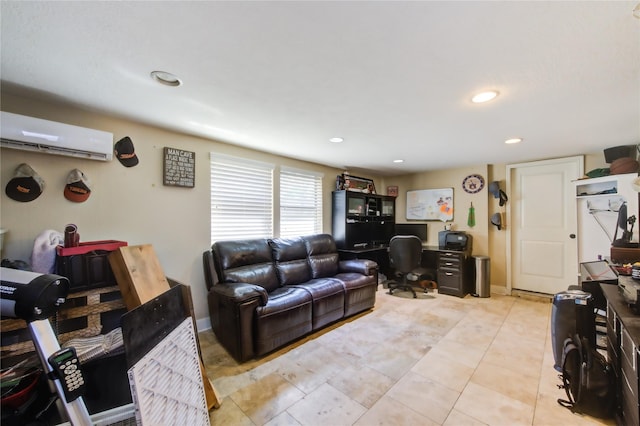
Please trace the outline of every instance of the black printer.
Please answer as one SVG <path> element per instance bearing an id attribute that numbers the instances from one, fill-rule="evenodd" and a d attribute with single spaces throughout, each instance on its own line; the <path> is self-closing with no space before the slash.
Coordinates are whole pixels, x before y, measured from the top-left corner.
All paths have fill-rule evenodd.
<path id="1" fill-rule="evenodd" d="M 469 255 L 472 253 L 472 236 L 463 231 L 456 231 L 446 230 L 438 232 L 439 249 L 443 250 L 462 251 Z"/>

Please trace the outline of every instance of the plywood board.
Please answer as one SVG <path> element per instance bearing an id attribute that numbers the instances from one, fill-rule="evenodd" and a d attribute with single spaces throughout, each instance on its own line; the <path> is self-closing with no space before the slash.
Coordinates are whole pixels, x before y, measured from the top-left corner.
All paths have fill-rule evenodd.
<path id="1" fill-rule="evenodd" d="M 121 292 L 127 309 L 131 310 L 151 300 L 169 289 L 170 287 L 152 245 L 146 244 L 142 245 L 121 247 L 109 254 L 109 262 Z"/>

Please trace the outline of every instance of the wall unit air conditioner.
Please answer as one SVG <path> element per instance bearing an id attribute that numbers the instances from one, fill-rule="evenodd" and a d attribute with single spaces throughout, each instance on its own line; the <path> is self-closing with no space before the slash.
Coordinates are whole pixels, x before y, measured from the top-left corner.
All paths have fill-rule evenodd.
<path id="1" fill-rule="evenodd" d="M 113 154 L 113 133 L 66 124 L 0 111 L 0 147 L 76 157 L 95 160 L 108 161 L 112 160 Z"/>

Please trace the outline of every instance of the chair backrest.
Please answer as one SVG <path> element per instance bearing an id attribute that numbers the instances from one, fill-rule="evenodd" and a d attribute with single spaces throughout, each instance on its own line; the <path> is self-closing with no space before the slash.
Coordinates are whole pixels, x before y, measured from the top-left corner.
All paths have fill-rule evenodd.
<path id="1" fill-rule="evenodd" d="M 422 254 L 422 243 L 421 239 L 413 235 L 397 235 L 391 238 L 389 246 L 389 256 L 391 265 L 396 271 L 404 274 L 412 271 L 420 266 Z"/>

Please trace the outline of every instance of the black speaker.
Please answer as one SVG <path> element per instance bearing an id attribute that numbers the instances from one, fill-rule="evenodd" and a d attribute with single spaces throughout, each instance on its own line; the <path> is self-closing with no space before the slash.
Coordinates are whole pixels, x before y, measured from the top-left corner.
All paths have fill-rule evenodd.
<path id="1" fill-rule="evenodd" d="M 589 293 L 579 290 L 568 290 L 555 294 L 553 301 L 551 320 L 551 335 L 553 348 L 554 362 L 554 369 L 560 372 L 562 371 L 562 360 L 563 344 L 566 338 L 571 337 L 576 334 L 587 338 L 592 347 L 595 348 L 595 317 L 593 296 Z"/>

